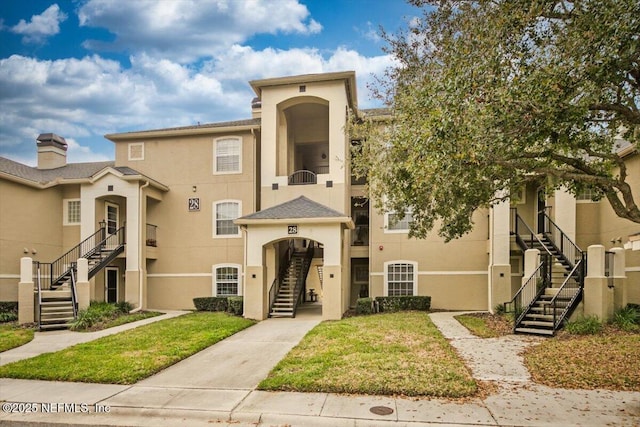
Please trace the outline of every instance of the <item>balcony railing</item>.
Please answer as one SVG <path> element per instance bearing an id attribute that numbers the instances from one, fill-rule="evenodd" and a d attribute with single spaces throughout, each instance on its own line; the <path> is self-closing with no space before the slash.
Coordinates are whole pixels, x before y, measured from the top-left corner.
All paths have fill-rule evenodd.
<path id="1" fill-rule="evenodd" d="M 293 174 L 289 176 L 288 181 L 288 185 L 302 185 L 317 184 L 317 174 L 309 170 L 297 170 Z"/>
<path id="2" fill-rule="evenodd" d="M 157 247 L 157 226 L 152 224 L 146 224 L 146 246 L 153 247 Z"/>

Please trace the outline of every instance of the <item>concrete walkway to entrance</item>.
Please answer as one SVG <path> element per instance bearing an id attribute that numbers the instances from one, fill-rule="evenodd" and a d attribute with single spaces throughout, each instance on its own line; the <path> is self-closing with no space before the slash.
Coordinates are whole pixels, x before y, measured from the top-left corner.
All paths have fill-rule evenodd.
<path id="1" fill-rule="evenodd" d="M 517 335 L 491 339 L 480 339 L 473 336 L 452 317 L 458 313 L 433 313 L 430 317 L 464 359 L 476 379 L 494 381 L 498 386 L 497 392 L 486 397 L 460 401 L 379 396 L 360 396 L 313 393 L 266 392 L 255 390 L 257 384 L 289 349 L 320 321 L 320 316 L 312 312 L 318 308 L 309 305 L 311 313 L 298 315 L 295 319 L 267 319 L 145 380 L 130 386 L 0 379 L 0 400 L 18 403 L 4 407 L 0 417 L 0 425 L 13 425 L 18 422 L 147 426 L 165 426 L 180 424 L 195 426 L 225 425 L 232 426 L 378 426 L 392 425 L 413 426 L 576 426 L 640 426 L 640 393 L 555 389 L 533 384 L 523 366 L 519 351 L 539 340 Z M 376 415 L 372 410 L 375 406 L 391 410 L 388 415 Z M 28 407 L 38 413 L 24 414 Z M 35 403 L 27 407 L 19 403 Z"/>

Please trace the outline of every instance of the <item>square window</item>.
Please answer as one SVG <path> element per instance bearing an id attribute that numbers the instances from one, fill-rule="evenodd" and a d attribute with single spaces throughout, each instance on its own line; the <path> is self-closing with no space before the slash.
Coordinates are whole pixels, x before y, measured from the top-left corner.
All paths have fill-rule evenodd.
<path id="1" fill-rule="evenodd" d="M 144 160 L 144 143 L 130 143 L 128 146 L 128 160 L 133 161 Z"/>
<path id="2" fill-rule="evenodd" d="M 237 267 L 227 266 L 222 267 L 215 268 L 215 276 L 216 296 L 234 296 L 238 295 L 239 287 L 239 270 Z"/>
<path id="3" fill-rule="evenodd" d="M 402 216 L 396 213 L 387 213 L 385 219 L 386 230 L 392 232 L 408 232 L 413 219 L 411 211 L 406 211 Z"/>
<path id="4" fill-rule="evenodd" d="M 215 220 L 214 229 L 215 227 L 214 237 L 236 237 L 240 236 L 239 226 L 232 222 L 239 217 L 240 209 L 240 202 L 234 201 L 217 202 L 214 207 Z"/>
<path id="5" fill-rule="evenodd" d="M 387 265 L 387 296 L 413 296 L 415 284 L 414 265 L 407 263 L 396 263 Z"/>
<path id="6" fill-rule="evenodd" d="M 81 223 L 81 203 L 79 199 L 68 199 L 64 201 L 64 225 L 75 225 Z"/>

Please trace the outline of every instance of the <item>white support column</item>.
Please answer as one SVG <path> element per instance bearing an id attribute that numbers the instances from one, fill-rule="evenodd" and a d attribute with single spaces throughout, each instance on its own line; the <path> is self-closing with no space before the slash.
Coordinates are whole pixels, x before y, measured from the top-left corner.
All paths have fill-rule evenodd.
<path id="1" fill-rule="evenodd" d="M 613 315 L 614 301 L 614 294 L 613 289 L 608 287 L 608 282 L 605 276 L 605 248 L 601 245 L 593 245 L 588 248 L 587 276 L 584 285 L 584 316 L 595 316 L 603 321 L 607 321 L 611 319 Z"/>
<path id="2" fill-rule="evenodd" d="M 536 270 L 540 263 L 540 251 L 537 249 L 529 249 L 525 251 L 524 258 L 524 274 L 522 280 L 522 284 L 523 286 L 526 282 Z"/>
<path id="3" fill-rule="evenodd" d="M 23 257 L 20 261 L 20 281 L 18 287 L 18 321 L 20 324 L 33 323 L 35 318 L 34 314 L 35 308 L 34 283 L 33 278 L 33 260 L 29 257 Z"/>
<path id="4" fill-rule="evenodd" d="M 563 187 L 555 191 L 554 221 L 558 226 L 571 240 L 575 242 L 576 236 L 576 198 L 564 187 Z"/>
<path id="5" fill-rule="evenodd" d="M 90 283 L 88 277 L 88 260 L 85 258 L 79 258 L 77 261 L 77 272 L 76 285 L 77 297 L 78 309 L 80 310 L 88 308 L 90 303 Z"/>
<path id="6" fill-rule="evenodd" d="M 490 261 L 488 278 L 489 276 L 488 293 L 489 297 L 488 306 L 489 311 L 493 312 L 494 307 L 511 299 L 511 277 L 510 254 L 510 208 L 509 199 L 508 199 L 490 208 L 490 249 L 489 257 Z"/>

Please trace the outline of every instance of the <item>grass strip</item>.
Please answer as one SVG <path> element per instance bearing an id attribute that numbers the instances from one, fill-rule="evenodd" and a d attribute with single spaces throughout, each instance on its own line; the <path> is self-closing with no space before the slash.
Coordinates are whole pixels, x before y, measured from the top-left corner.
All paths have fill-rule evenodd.
<path id="1" fill-rule="evenodd" d="M 100 322 L 87 329 L 79 331 L 82 332 L 88 332 L 101 330 L 137 321 L 142 320 L 149 318 L 158 316 L 163 314 L 162 312 L 146 311 L 139 312 L 130 314 L 124 314 L 117 317 Z"/>
<path id="2" fill-rule="evenodd" d="M 198 312 L 160 321 L 85 343 L 76 345 L 54 353 L 49 353 L 0 367 L 0 377 L 116 384 L 131 384 L 148 377 L 167 367 L 176 363 L 255 323 L 254 321 L 221 313 Z"/>
<path id="3" fill-rule="evenodd" d="M 491 338 L 501 336 L 498 332 L 488 327 L 486 321 L 480 317 L 468 315 L 459 315 L 453 317 L 464 326 L 474 335 L 481 338 Z"/>
<path id="4" fill-rule="evenodd" d="M 258 387 L 263 390 L 346 393 L 366 394 L 447 397 L 462 397 L 474 395 L 479 390 L 468 370 L 445 339 L 430 320 L 426 312 L 399 312 L 347 318 L 339 321 L 323 322 L 307 334 L 303 340 L 279 363 Z"/>
<path id="5" fill-rule="evenodd" d="M 524 356 L 525 363 L 534 380 L 539 383 L 554 387 L 577 389 L 603 389 L 629 391 L 640 391 L 640 334 L 617 331 L 606 327 L 602 334 L 594 335 L 571 336 L 565 333 L 552 339 L 545 340 L 539 345 L 526 350 Z"/>
<path id="6" fill-rule="evenodd" d="M 0 324 L 0 352 L 6 351 L 23 345 L 34 339 L 34 330 L 31 328 L 23 328 L 18 326 L 16 322 L 12 322 L 8 323 Z"/>

